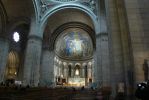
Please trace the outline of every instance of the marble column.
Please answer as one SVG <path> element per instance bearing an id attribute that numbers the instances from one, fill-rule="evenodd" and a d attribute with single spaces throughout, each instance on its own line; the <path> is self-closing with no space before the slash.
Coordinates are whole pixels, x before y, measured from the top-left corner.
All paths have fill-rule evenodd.
<path id="1" fill-rule="evenodd" d="M 0 39 L 0 82 L 4 82 L 4 79 L 6 67 L 8 54 L 9 47 L 9 43 L 8 40 L 1 38 Z"/>
<path id="2" fill-rule="evenodd" d="M 26 52 L 24 66 L 24 72 L 23 81 L 23 85 L 38 86 L 39 82 L 39 75 L 40 63 L 41 53 L 42 43 L 42 39 L 40 37 L 34 36 L 29 36 L 29 39 L 28 39 Z"/>
<path id="3" fill-rule="evenodd" d="M 82 77 L 85 78 L 85 70 L 83 66 L 82 71 Z"/>

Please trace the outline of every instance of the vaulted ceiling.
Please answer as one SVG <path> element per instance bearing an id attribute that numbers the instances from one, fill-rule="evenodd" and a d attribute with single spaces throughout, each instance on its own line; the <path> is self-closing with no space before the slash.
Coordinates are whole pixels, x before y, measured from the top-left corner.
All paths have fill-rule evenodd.
<path id="1" fill-rule="evenodd" d="M 6 11 L 8 18 L 7 20 L 10 22 L 15 20 L 21 17 L 27 18 L 31 18 L 31 17 L 34 13 L 34 8 L 32 0 L 1 0 L 4 7 Z"/>

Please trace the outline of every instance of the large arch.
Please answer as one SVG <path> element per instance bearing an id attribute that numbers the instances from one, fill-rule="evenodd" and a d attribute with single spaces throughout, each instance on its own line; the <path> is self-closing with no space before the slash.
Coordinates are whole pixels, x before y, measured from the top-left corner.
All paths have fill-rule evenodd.
<path id="1" fill-rule="evenodd" d="M 63 5 L 59 5 L 53 8 L 47 12 L 46 13 L 41 19 L 40 30 L 39 34 L 41 35 L 38 35 L 42 37 L 44 35 L 42 34 L 46 26 L 46 25 L 48 18 L 57 12 L 65 9 L 76 9 L 83 12 L 89 16 L 93 22 L 95 30 L 96 35 L 98 32 L 99 34 L 99 25 L 97 17 L 90 9 L 82 5 L 78 4 L 61 4 Z"/>
<path id="2" fill-rule="evenodd" d="M 14 80 L 17 76 L 19 64 L 19 54 L 15 51 L 10 51 L 8 55 L 8 58 L 6 66 L 5 79 L 5 80 L 9 79 L 13 79 Z"/>
<path id="3" fill-rule="evenodd" d="M 60 6 L 56 8 L 54 8 L 45 14 L 41 20 L 40 31 L 37 35 L 38 35 L 41 37 L 43 37 L 43 42 L 46 38 L 47 39 L 49 40 L 47 37 L 50 37 L 51 40 L 50 40 L 50 44 L 52 44 L 52 45 L 48 45 L 45 43 L 42 45 L 46 44 L 45 49 L 43 46 L 42 51 L 42 58 L 40 70 L 40 85 L 43 86 L 47 84 L 55 83 L 55 72 L 54 65 L 55 67 L 54 60 L 55 56 L 56 56 L 54 52 L 54 48 L 55 40 L 60 33 L 61 33 L 65 30 L 71 28 L 78 28 L 82 29 L 87 32 L 92 39 L 95 47 L 96 47 L 95 42 L 96 44 L 96 40 L 95 38 L 96 34 L 94 34 L 98 31 L 96 31 L 97 27 L 98 27 L 98 22 L 94 13 L 87 8 L 88 9 L 88 13 L 86 10 L 87 9 L 83 7 L 83 8 L 77 6 L 73 4 L 71 5 L 70 3 L 70 5 Z M 72 13 L 76 15 L 81 17 L 80 18 L 80 19 L 72 17 L 69 13 L 70 12 L 74 12 Z M 55 29 L 49 30 L 48 31 L 45 29 L 49 29 L 54 27 L 49 26 L 51 25 L 55 27 L 53 28 Z M 68 20 L 66 16 L 70 16 L 69 22 Z M 62 16 L 62 12 L 65 15 L 63 16 Z M 58 19 L 60 20 L 58 22 L 57 19 Z M 60 16 L 58 18 L 56 16 Z M 63 18 L 59 19 L 59 18 L 61 17 Z M 51 23 L 54 22 L 54 24 Z M 83 20 L 86 19 L 88 20 Z M 69 61 L 72 62 L 74 61 Z M 50 50 L 49 48 L 50 46 Z M 96 29 L 95 28 L 96 26 Z M 50 36 L 49 35 L 50 33 Z M 95 51 L 95 48 L 94 49 Z"/>

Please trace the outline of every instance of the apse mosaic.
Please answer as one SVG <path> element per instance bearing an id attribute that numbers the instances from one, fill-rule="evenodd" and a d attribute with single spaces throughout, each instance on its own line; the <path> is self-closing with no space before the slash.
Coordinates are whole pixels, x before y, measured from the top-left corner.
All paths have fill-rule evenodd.
<path id="1" fill-rule="evenodd" d="M 59 55 L 63 57 L 76 58 L 91 57 L 93 53 L 93 47 L 91 39 L 87 33 L 75 32 L 69 32 L 67 33 L 60 38 L 59 39 L 56 45 L 56 51 Z"/>

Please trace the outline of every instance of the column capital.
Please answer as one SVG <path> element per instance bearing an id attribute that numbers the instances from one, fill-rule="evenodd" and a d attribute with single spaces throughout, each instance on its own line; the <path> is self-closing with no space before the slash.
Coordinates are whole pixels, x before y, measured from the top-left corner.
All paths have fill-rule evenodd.
<path id="1" fill-rule="evenodd" d="M 42 41 L 44 39 L 42 37 L 34 35 L 29 35 L 28 38 L 28 40 L 35 40 Z"/>

